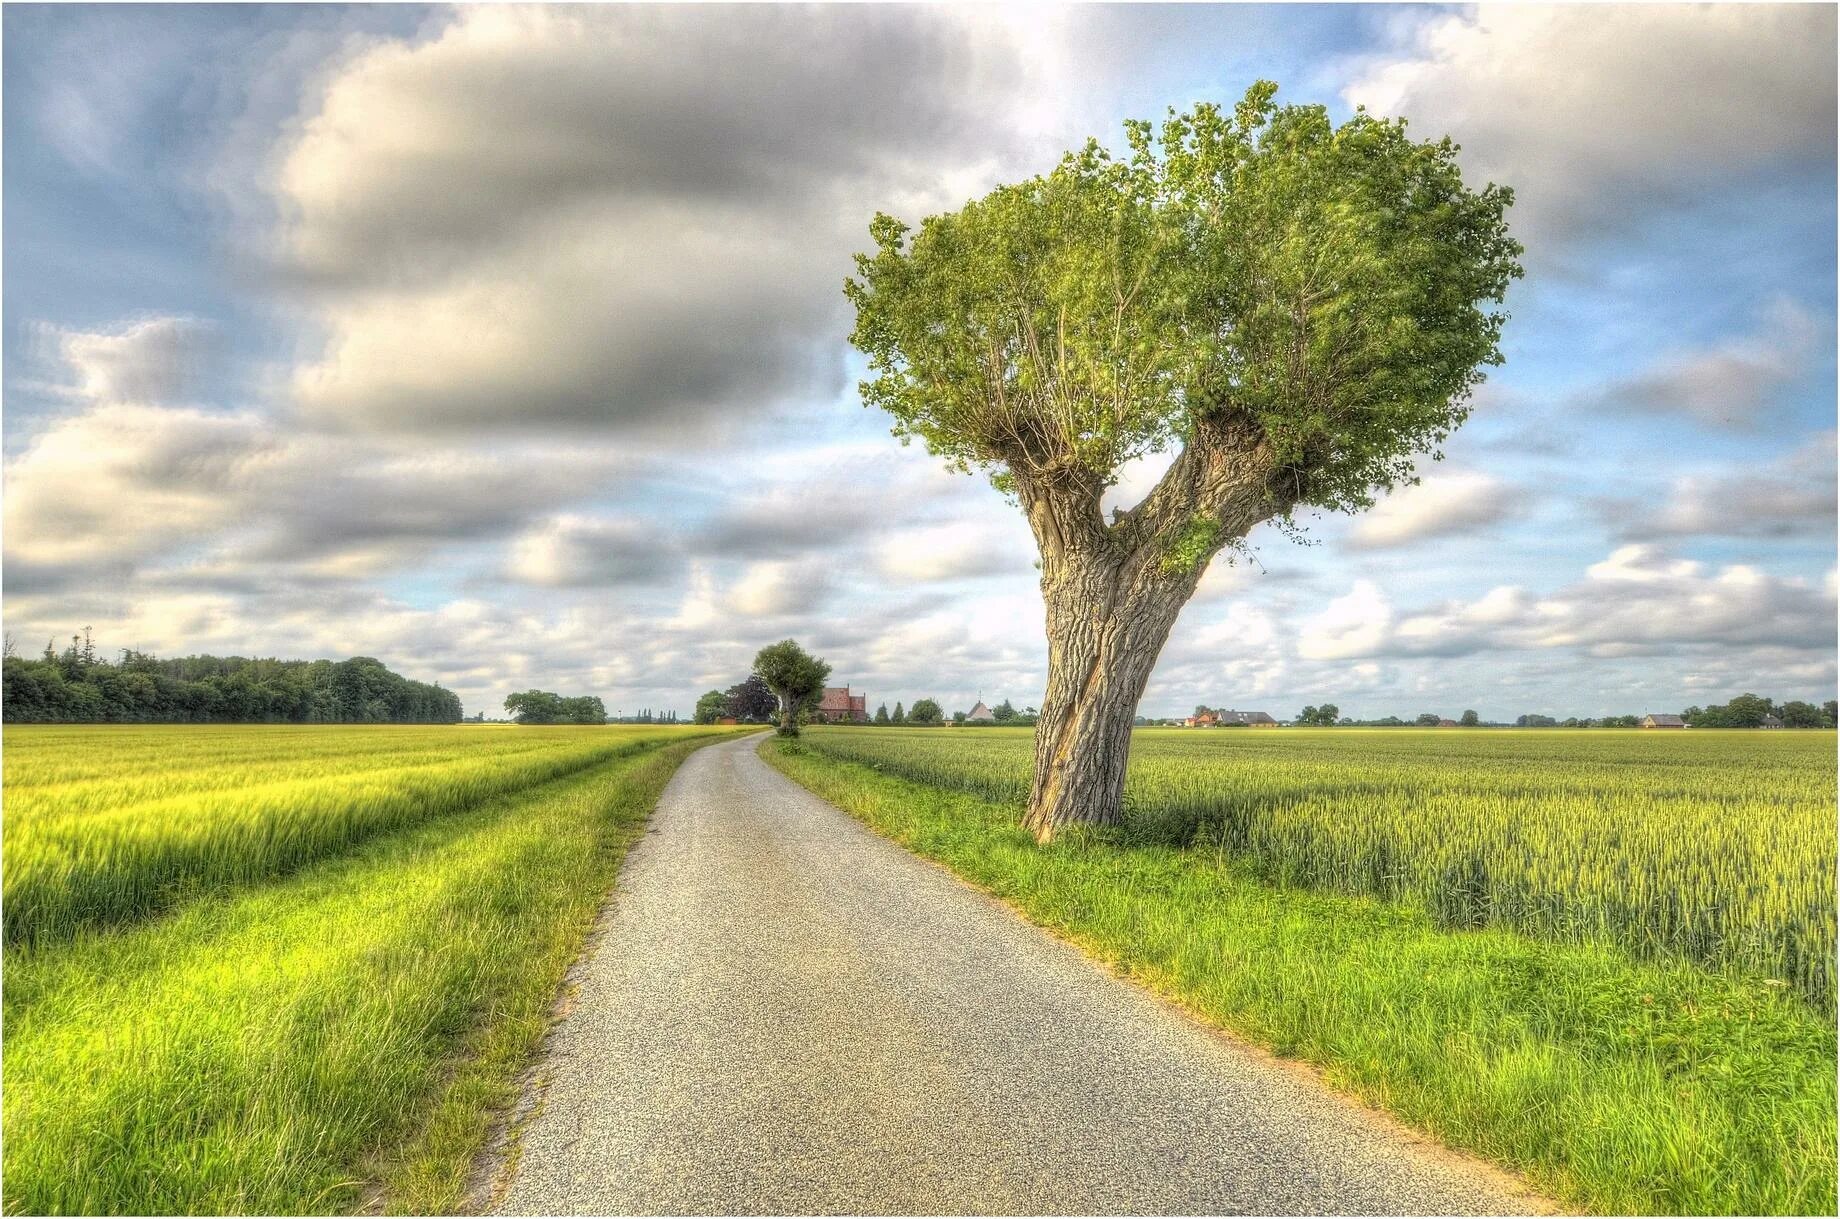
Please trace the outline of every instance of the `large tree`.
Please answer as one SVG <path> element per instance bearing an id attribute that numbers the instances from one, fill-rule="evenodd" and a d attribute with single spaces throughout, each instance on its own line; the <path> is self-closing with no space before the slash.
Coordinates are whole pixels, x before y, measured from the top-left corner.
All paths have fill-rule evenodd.
<path id="1" fill-rule="evenodd" d="M 1066 823 L 1118 820 L 1134 710 L 1169 631 L 1212 558 L 1267 519 L 1289 525 L 1297 508 L 1356 511 L 1405 481 L 1465 417 L 1483 366 L 1500 362 L 1501 303 L 1522 251 L 1505 227 L 1509 190 L 1464 186 L 1450 141 L 1412 141 L 1403 124 L 1360 112 L 1338 128 L 1321 106 L 1276 106 L 1274 85 L 1259 82 L 1231 113 L 1206 104 L 1161 124 L 1126 123 L 1126 152 L 1116 157 L 1093 141 L 1051 171 L 924 221 L 917 231 L 884 214 L 870 225 L 875 252 L 860 257 L 845 290 L 857 310 L 852 340 L 870 361 L 863 402 L 889 411 L 902 440 L 917 437 L 958 470 L 982 470 L 1025 511 L 1039 547 L 1050 659 L 1026 821 L 1044 841 Z M 1133 509 L 1103 516 L 1099 501 L 1127 461 L 1175 449 L 1161 482 Z"/>
<path id="2" fill-rule="evenodd" d="M 798 736 L 797 714 L 801 706 L 819 693 L 831 669 L 828 663 L 807 653 L 791 639 L 761 648 L 754 661 L 754 674 L 763 680 L 779 700 L 780 715 L 779 736 Z"/>

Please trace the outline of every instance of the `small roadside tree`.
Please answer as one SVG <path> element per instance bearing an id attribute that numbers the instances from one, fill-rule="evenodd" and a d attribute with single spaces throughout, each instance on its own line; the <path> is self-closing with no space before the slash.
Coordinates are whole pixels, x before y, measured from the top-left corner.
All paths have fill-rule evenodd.
<path id="1" fill-rule="evenodd" d="M 943 722 L 944 717 L 941 705 L 931 698 L 924 698 L 916 701 L 908 716 L 909 722 L 921 725 L 936 725 Z"/>
<path id="2" fill-rule="evenodd" d="M 1046 175 L 1005 187 L 918 228 L 878 214 L 846 292 L 857 312 L 852 341 L 869 359 L 862 400 L 893 415 L 897 436 L 917 439 L 959 471 L 983 470 L 1024 509 L 1038 544 L 1050 661 L 1025 822 L 1044 842 L 1067 823 L 1118 821 L 1134 710 L 1171 627 L 1213 557 L 1268 519 L 1287 525 L 1298 507 L 1354 512 L 1405 481 L 1464 418 L 1482 366 L 1498 363 L 1504 291 L 1522 269 L 1505 221 L 1509 190 L 1465 187 L 1451 141 L 1413 142 L 1402 123 L 1359 112 L 1337 128 L 1321 106 L 1276 106 L 1274 84 L 1258 82 L 1231 113 L 1205 104 L 1161 124 L 1126 123 L 1127 154 L 1115 158 L 1093 140 Z M 1099 502 L 1125 462 L 1170 448 L 1180 450 L 1159 483 L 1135 508 L 1104 518 Z"/>
<path id="3" fill-rule="evenodd" d="M 1464 710 L 1459 719 L 1459 724 L 1464 727 L 1474 727 L 1479 726 L 1480 721 L 1478 712 L 1474 710 Z"/>
<path id="4" fill-rule="evenodd" d="M 1018 718 L 1018 713 L 1010 701 L 1005 699 L 992 709 L 992 715 L 996 723 L 1008 724 Z"/>
<path id="5" fill-rule="evenodd" d="M 891 717 L 891 723 L 897 725 L 906 723 L 906 715 L 902 703 L 897 701 Z"/>
<path id="6" fill-rule="evenodd" d="M 710 690 L 701 696 L 696 703 L 693 715 L 694 722 L 698 724 L 712 724 L 724 716 L 730 714 L 727 695 L 719 690 Z"/>
<path id="7" fill-rule="evenodd" d="M 780 715 L 779 736 L 794 737 L 800 735 L 797 719 L 801 707 L 821 691 L 825 678 L 831 673 L 829 664 L 810 655 L 792 640 L 788 639 L 761 648 L 754 661 L 754 672 L 778 698 Z"/>
<path id="8" fill-rule="evenodd" d="M 874 716 L 874 723 L 878 725 L 887 725 L 891 722 L 887 705 L 885 704 L 879 704 Z"/>

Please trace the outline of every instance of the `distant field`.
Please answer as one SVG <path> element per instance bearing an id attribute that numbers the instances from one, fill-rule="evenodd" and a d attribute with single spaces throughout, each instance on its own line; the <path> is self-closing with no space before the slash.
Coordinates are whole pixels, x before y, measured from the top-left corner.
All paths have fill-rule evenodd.
<path id="1" fill-rule="evenodd" d="M 1545 730 L 1151 729 L 1135 733 L 1127 796 L 1133 836 L 1246 858 L 1271 882 L 1408 901 L 1449 927 L 1502 926 L 1566 942 L 1606 940 L 1645 958 L 1677 957 L 1785 982 L 1825 1011 L 1835 1005 L 1836 759 L 1833 732 Z M 1032 735 L 1016 730 L 854 730 L 812 731 L 809 748 L 919 782 L 1018 806 L 1027 798 Z"/>
<path id="2" fill-rule="evenodd" d="M 506 1100 L 509 1079 L 542 1029 L 556 987 L 631 840 L 675 767 L 690 750 L 733 729 L 634 727 L 9 727 L 5 752 L 4 1198 L 9 1213 L 315 1212 L 353 1208 L 368 1187 L 398 1210 L 451 1209 L 492 1105 Z"/>
<path id="3" fill-rule="evenodd" d="M 1123 832 L 1063 836 L 1044 850 L 1019 826 L 1032 742 L 1024 730 L 820 728 L 761 752 L 789 776 L 1220 1026 L 1323 1070 L 1329 1080 L 1450 1143 L 1519 1170 L 1564 1203 L 1604 1213 L 1834 1214 L 1837 1176 L 1834 1014 L 1835 733 L 1466 730 L 1150 730 L 1136 734 Z"/>

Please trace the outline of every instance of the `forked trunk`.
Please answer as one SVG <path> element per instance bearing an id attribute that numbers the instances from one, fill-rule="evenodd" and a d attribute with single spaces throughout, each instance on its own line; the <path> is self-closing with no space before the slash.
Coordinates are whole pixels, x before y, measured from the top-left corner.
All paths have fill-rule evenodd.
<path id="1" fill-rule="evenodd" d="M 1176 618 L 1198 581 L 1198 572 L 1166 573 L 1143 556 L 1059 556 L 1044 559 L 1043 589 L 1049 646 L 1049 677 L 1037 727 L 1035 769 L 1025 823 L 1042 843 L 1073 824 L 1109 825 L 1121 820 L 1132 724 L 1143 690 Z"/>

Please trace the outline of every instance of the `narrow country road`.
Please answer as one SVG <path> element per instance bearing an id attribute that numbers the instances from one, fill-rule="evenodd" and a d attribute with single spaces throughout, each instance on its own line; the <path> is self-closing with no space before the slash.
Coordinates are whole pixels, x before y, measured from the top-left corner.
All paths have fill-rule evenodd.
<path id="1" fill-rule="evenodd" d="M 1542 1205 L 1500 1176 L 1404 1136 L 1293 1071 L 1211 1033 L 780 776 L 756 756 L 756 737 L 703 748 L 682 765 L 627 863 L 596 943 L 578 970 L 579 996 L 552 1037 L 514 1169 L 497 1207 L 505 1213 L 1520 1213 Z"/>

